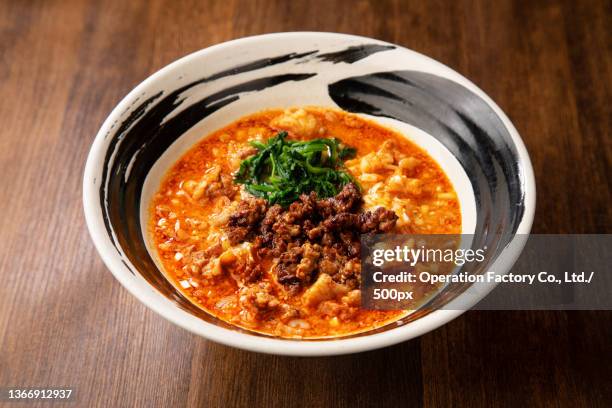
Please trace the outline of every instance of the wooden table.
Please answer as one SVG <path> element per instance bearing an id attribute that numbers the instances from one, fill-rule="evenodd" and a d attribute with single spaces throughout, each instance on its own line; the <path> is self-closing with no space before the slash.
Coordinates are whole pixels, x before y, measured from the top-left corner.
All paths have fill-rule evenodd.
<path id="1" fill-rule="evenodd" d="M 285 358 L 240 351 L 206 341 L 172 325 L 143 306 L 112 277 L 94 249 L 85 226 L 81 198 L 82 171 L 89 147 L 104 118 L 121 98 L 145 77 L 177 58 L 198 49 L 233 38 L 274 31 L 309 30 L 348 32 L 395 42 L 431 56 L 472 79 L 499 104 L 517 126 L 531 154 L 538 183 L 538 207 L 533 231 L 539 233 L 610 233 L 611 220 L 610 200 L 612 45 L 612 7 L 609 1 L 280 1 L 270 2 L 248 1 L 37 1 L 1 0 L 0 5 L 0 279 L 0 386 L 67 386 L 75 388 L 79 406 L 250 406 L 282 407 L 295 406 L 556 406 L 589 407 L 612 405 L 612 314 L 608 312 L 469 312 L 445 326 L 416 340 L 378 351 L 332 358 Z"/>

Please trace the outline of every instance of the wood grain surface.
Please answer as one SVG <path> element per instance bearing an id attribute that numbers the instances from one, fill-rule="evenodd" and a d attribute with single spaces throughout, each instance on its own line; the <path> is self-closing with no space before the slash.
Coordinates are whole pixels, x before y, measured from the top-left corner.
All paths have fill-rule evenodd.
<path id="1" fill-rule="evenodd" d="M 168 1 L 0 0 L 0 386 L 66 386 L 75 388 L 77 406 L 329 407 L 382 406 L 612 407 L 612 314 L 608 312 L 470 312 L 421 338 L 374 352 L 330 358 L 287 358 L 239 351 L 201 339 L 169 323 L 140 304 L 111 275 L 96 252 L 86 230 L 82 208 L 82 174 L 87 152 L 101 123 L 118 101 L 148 75 L 179 57 L 212 44 L 244 36 L 277 31 L 309 30 L 354 33 L 397 43 L 433 57 L 475 81 L 508 114 L 525 141 L 535 168 L 538 192 L 534 233 L 611 233 L 610 193 L 612 68 L 611 1 L 234 1 Z"/>

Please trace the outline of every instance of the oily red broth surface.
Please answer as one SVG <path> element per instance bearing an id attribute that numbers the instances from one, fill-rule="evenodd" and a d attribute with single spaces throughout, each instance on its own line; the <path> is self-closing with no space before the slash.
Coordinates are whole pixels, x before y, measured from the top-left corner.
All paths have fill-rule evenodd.
<path id="1" fill-rule="evenodd" d="M 336 137 L 344 144 L 356 148 L 356 157 L 345 162 L 346 169 L 360 184 L 363 203 L 361 213 L 382 207 L 398 216 L 391 233 L 456 234 L 461 232 L 460 206 L 455 191 L 440 166 L 423 150 L 396 132 L 354 115 L 337 110 L 309 107 L 284 110 L 268 110 L 245 117 L 209 135 L 183 155 L 169 170 L 151 203 L 149 231 L 151 240 L 168 279 L 192 302 L 218 318 L 244 328 L 275 336 L 293 338 L 311 338 L 340 336 L 373 329 L 398 319 L 407 312 L 365 310 L 360 307 L 359 265 L 352 265 L 351 280 L 346 282 L 325 271 L 320 263 L 309 272 L 311 280 L 299 287 L 282 285 L 274 271 L 280 258 L 272 255 L 258 256 L 251 242 L 232 243 L 228 236 L 228 226 L 243 202 L 251 199 L 242 187 L 233 183 L 233 175 L 243 159 L 255 153 L 248 141 L 255 140 L 265 141 L 283 130 L 289 131 L 288 139 L 299 140 Z M 254 263 L 258 272 L 257 277 L 244 273 L 245 269 L 254 268 Z M 338 269 L 347 268 L 338 261 Z"/>

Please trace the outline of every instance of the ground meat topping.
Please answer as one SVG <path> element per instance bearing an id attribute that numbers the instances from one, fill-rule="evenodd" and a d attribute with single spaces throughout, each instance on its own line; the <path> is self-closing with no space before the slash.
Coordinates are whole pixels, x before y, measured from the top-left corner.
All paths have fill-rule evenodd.
<path id="1" fill-rule="evenodd" d="M 356 185 L 349 183 L 335 197 L 319 200 L 316 193 L 302 194 L 298 200 L 285 209 L 278 205 L 268 207 L 263 199 L 250 198 L 242 201 L 227 223 L 227 234 L 232 244 L 248 241 L 253 242 L 253 251 L 262 257 L 270 255 L 277 259 L 274 268 L 276 280 L 288 290 L 294 292 L 311 285 L 321 273 L 327 275 L 335 282 L 344 285 L 351 290 L 360 288 L 360 234 L 382 233 L 392 231 L 398 218 L 393 211 L 380 207 L 372 211 L 361 212 L 362 200 L 360 191 Z"/>
<path id="2" fill-rule="evenodd" d="M 359 214 L 358 224 L 361 232 L 364 233 L 382 233 L 391 231 L 395 225 L 398 217 L 394 212 L 384 208 L 385 207 L 377 207 L 374 211 L 370 211 Z"/>
<path id="3" fill-rule="evenodd" d="M 256 198 L 251 198 L 240 201 L 237 211 L 229 217 L 228 226 L 228 237 L 231 244 L 234 245 L 249 240 L 257 228 L 259 223 L 265 214 L 267 205 L 265 200 Z"/>

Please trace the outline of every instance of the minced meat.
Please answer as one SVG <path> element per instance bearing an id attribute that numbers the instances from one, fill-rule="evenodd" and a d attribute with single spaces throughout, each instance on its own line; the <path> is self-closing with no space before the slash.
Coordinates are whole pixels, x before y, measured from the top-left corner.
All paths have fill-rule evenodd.
<path id="1" fill-rule="evenodd" d="M 241 201 L 236 212 L 228 220 L 227 231 L 230 242 L 234 244 L 246 241 L 253 242 L 254 252 L 261 257 L 270 255 L 277 259 L 274 269 L 277 281 L 291 291 L 296 291 L 315 282 L 320 272 L 329 275 L 336 283 L 344 285 L 351 290 L 360 287 L 360 235 L 389 232 L 394 228 L 398 217 L 393 211 L 380 207 L 372 211 L 361 212 L 362 196 L 357 185 L 349 183 L 334 197 L 319 200 L 316 193 L 304 194 L 286 209 L 276 205 L 268 207 L 265 200 L 252 198 Z"/>

